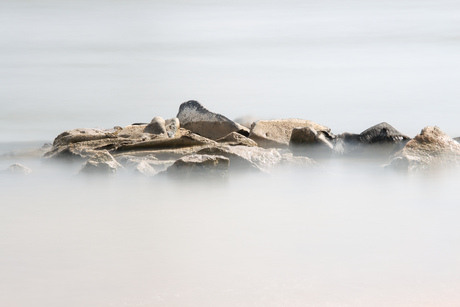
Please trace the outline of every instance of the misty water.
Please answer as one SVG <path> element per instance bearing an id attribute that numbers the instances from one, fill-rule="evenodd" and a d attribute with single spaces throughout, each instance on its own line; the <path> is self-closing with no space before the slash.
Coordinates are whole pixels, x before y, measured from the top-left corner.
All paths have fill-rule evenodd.
<path id="1" fill-rule="evenodd" d="M 123 175 L 113 178 L 75 178 L 81 164 L 48 164 L 36 150 L 65 130 L 81 127 L 110 127 L 150 121 L 154 116 L 175 117 L 180 103 L 195 98 L 211 110 L 232 118 L 249 115 L 262 119 L 305 118 L 330 127 L 333 133 L 351 132 L 358 133 L 384 120 L 412 138 L 425 126 L 436 125 L 452 137 L 460 136 L 457 116 L 460 112 L 460 4 L 455 1 L 256 1 L 46 1 L 0 1 L 0 171 L 17 162 L 33 169 L 29 176 L 0 175 L 0 306 L 103 306 L 444 306 L 460 305 L 460 208 L 458 198 L 459 172 L 453 171 L 412 176 L 384 171 L 385 159 L 350 159 L 323 161 L 315 168 L 279 168 L 266 175 L 234 174 L 224 181 L 179 181 Z"/>

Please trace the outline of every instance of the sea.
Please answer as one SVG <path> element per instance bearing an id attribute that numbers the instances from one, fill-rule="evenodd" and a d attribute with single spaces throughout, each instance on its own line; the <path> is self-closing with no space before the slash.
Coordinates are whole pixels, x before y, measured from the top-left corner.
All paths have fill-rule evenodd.
<path id="1" fill-rule="evenodd" d="M 190 306 L 385 307 L 456 307 L 460 305 L 460 204 L 458 193 L 460 174 L 458 170 L 420 174 L 393 173 L 385 169 L 386 159 L 327 159 L 314 168 L 278 168 L 267 174 L 235 174 L 222 181 L 197 180 L 179 181 L 123 175 L 112 178 L 83 178 L 76 176 L 81 164 L 52 164 L 41 158 L 44 144 L 50 144 L 59 133 L 74 128 L 109 128 L 149 122 L 153 117 L 174 118 L 181 103 L 196 99 L 208 109 L 232 119 L 247 117 L 255 119 L 304 118 L 332 128 L 332 133 L 357 133 L 384 121 L 412 138 L 427 126 L 437 126 L 451 137 L 460 137 L 460 1 L 448 0 L 326 0 L 322 1 L 302 0 L 215 0 L 92 0 L 0 0 L 0 172 L 17 162 L 33 170 L 27 177 L 0 173 L 0 306 L 17 307 L 186 307 Z"/>

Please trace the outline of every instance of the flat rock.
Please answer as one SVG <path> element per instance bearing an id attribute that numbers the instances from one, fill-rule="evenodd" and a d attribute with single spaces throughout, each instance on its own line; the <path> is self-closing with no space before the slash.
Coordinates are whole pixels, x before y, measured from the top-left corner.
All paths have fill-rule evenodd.
<path id="1" fill-rule="evenodd" d="M 88 161 L 84 163 L 80 171 L 81 174 L 94 174 L 109 175 L 117 173 L 119 170 L 123 169 L 123 166 L 117 162 L 109 152 L 104 150 L 105 151 L 100 151 L 94 154 Z"/>
<path id="2" fill-rule="evenodd" d="M 216 140 L 216 142 L 234 146 L 239 145 L 241 145 L 253 147 L 257 147 L 258 145 L 255 141 L 241 134 L 236 132 L 232 132 L 224 137 Z"/>
<path id="3" fill-rule="evenodd" d="M 122 130 L 121 127 L 117 127 L 113 129 L 106 129 L 84 128 L 80 128 L 66 131 L 58 135 L 53 142 L 53 146 L 56 147 L 71 144 L 69 143 L 74 143 L 86 141 L 90 141 L 111 138 L 117 138 L 118 131 Z"/>
<path id="4" fill-rule="evenodd" d="M 253 124 L 250 133 L 249 138 L 253 139 L 259 146 L 267 148 L 280 148 L 287 147 L 290 141 L 293 129 L 296 128 L 309 127 L 314 129 L 319 132 L 330 133 L 330 128 L 313 122 L 308 120 L 296 119 L 283 119 L 279 120 L 275 120 L 259 121 Z"/>
<path id="5" fill-rule="evenodd" d="M 172 165 L 167 169 L 165 173 L 170 177 L 182 178 L 187 179 L 191 179 L 197 177 L 217 177 L 221 178 L 226 176 L 229 165 L 229 159 L 223 156 L 213 155 L 207 155 L 195 154 L 180 158 Z"/>
<path id="6" fill-rule="evenodd" d="M 198 153 L 203 154 L 210 154 L 221 155 L 230 158 L 230 166 L 232 169 L 245 170 L 258 170 L 267 171 L 276 166 L 281 162 L 282 156 L 279 151 L 273 148 L 269 149 L 258 147 L 236 146 L 218 146 L 201 149 Z"/>
<path id="7" fill-rule="evenodd" d="M 416 137 L 408 142 L 401 151 L 398 152 L 387 167 L 394 169 L 412 172 L 420 172 L 434 170 L 442 168 L 460 167 L 460 144 L 446 134 L 437 127 L 433 127 L 429 126 L 424 128 Z"/>
<path id="8" fill-rule="evenodd" d="M 239 132 L 248 134 L 248 129 L 234 122 L 223 115 L 211 112 L 198 102 L 193 100 L 181 103 L 177 117 L 180 122 L 180 126 L 195 133 L 210 139 L 216 140 L 225 136 L 232 132 Z"/>

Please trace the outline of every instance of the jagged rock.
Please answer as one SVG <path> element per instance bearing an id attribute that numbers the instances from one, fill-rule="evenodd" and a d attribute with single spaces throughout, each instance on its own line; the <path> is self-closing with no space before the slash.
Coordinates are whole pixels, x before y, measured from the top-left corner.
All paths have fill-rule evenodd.
<path id="1" fill-rule="evenodd" d="M 288 146 L 291 138 L 292 132 L 294 128 L 309 127 L 314 129 L 319 132 L 330 133 L 330 128 L 315 123 L 311 121 L 299 119 L 283 119 L 279 120 L 259 121 L 253 124 L 250 133 L 249 138 L 253 139 L 259 146 L 267 148 L 275 147 L 276 148 L 282 148 Z"/>
<path id="2" fill-rule="evenodd" d="M 124 168 L 131 171 L 136 172 L 136 169 L 140 168 L 141 169 L 149 169 L 142 164 L 147 164 L 154 170 L 155 174 L 165 170 L 175 162 L 179 157 L 173 160 L 159 160 L 156 156 L 149 154 L 151 155 L 143 156 L 123 155 L 115 157 L 118 162 L 123 165 Z M 184 155 L 180 155 L 181 158 Z"/>
<path id="3" fill-rule="evenodd" d="M 310 158 L 303 156 L 294 156 L 293 153 L 284 153 L 283 155 L 282 153 L 281 165 L 285 165 L 297 167 L 298 166 L 308 166 L 308 167 L 317 165 L 316 164 L 316 162 Z"/>
<path id="4" fill-rule="evenodd" d="M 166 131 L 169 138 L 171 138 L 175 137 L 180 127 L 180 122 L 178 118 L 175 117 L 167 120 L 166 120 L 165 124 L 166 126 Z"/>
<path id="5" fill-rule="evenodd" d="M 234 146 L 239 145 L 254 147 L 258 146 L 256 142 L 255 141 L 236 132 L 232 132 L 226 136 L 217 140 L 216 141 L 216 142 Z"/>
<path id="6" fill-rule="evenodd" d="M 267 171 L 280 163 L 282 159 L 282 157 L 278 150 L 272 148 L 270 149 L 266 149 L 258 147 L 236 146 L 218 146 L 201 149 L 198 153 L 203 154 L 212 154 L 221 155 L 229 158 L 231 162 L 231 168 L 236 169 L 262 170 Z"/>
<path id="7" fill-rule="evenodd" d="M 180 122 L 180 126 L 202 136 L 215 140 L 223 137 L 232 132 L 248 133 L 248 129 L 234 122 L 222 115 L 210 111 L 200 104 L 199 102 L 191 100 L 181 104 L 177 116 Z"/>
<path id="8" fill-rule="evenodd" d="M 166 127 L 165 120 L 161 117 L 154 117 L 151 122 L 145 127 L 143 131 L 144 133 L 157 134 L 166 134 Z"/>
<path id="9" fill-rule="evenodd" d="M 118 170 L 124 169 L 122 165 L 118 163 L 108 151 L 104 150 L 105 151 L 100 151 L 94 154 L 88 161 L 84 163 L 80 171 L 81 174 L 99 174 L 108 175 L 115 174 Z"/>
<path id="10" fill-rule="evenodd" d="M 17 163 L 9 166 L 5 171 L 5 173 L 7 173 L 17 175 L 29 175 L 32 171 L 31 169 L 21 164 Z"/>
<path id="11" fill-rule="evenodd" d="M 224 177 L 227 173 L 229 165 L 229 159 L 223 156 L 211 155 L 203 155 L 195 154 L 180 158 L 172 165 L 166 170 L 166 174 L 171 177 L 187 178 L 190 179 L 196 177 Z"/>
<path id="12" fill-rule="evenodd" d="M 460 167 L 460 144 L 446 134 L 437 127 L 425 127 L 421 132 L 421 133 L 407 143 L 402 150 L 397 153 L 391 162 L 387 167 L 394 169 L 412 172 L 427 171 L 442 168 Z"/>

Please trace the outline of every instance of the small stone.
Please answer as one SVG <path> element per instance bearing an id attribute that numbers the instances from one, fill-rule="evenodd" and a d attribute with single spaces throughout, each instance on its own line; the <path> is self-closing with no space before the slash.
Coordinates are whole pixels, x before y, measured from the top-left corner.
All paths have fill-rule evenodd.
<path id="1" fill-rule="evenodd" d="M 88 161 L 84 163 L 79 173 L 86 174 L 96 174 L 109 175 L 117 173 L 119 170 L 124 169 L 122 165 L 118 163 L 108 151 L 104 150 L 105 151 L 100 151 L 94 154 Z"/>
<path id="2" fill-rule="evenodd" d="M 144 133 L 157 134 L 166 134 L 166 125 L 165 120 L 161 117 L 154 117 L 151 122 L 145 127 L 144 132 Z"/>

